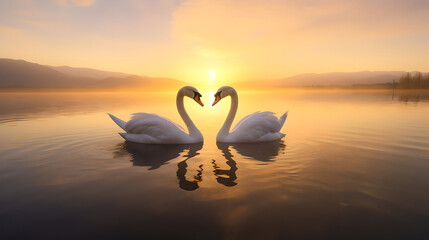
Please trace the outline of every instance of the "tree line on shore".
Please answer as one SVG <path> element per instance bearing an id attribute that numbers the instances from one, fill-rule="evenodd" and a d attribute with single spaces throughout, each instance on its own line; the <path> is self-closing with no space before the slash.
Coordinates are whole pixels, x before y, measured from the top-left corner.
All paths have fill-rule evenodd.
<path id="1" fill-rule="evenodd" d="M 406 72 L 400 77 L 399 82 L 394 86 L 396 87 L 404 89 L 429 89 L 429 73 L 424 74 L 420 72 L 413 72 L 415 73 Z"/>

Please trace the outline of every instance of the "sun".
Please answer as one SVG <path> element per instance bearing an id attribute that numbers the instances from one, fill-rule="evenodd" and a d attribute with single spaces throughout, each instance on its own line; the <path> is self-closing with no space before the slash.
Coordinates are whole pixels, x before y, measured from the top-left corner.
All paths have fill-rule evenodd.
<path id="1" fill-rule="evenodd" d="M 215 81 L 216 79 L 216 72 L 214 70 L 210 70 L 209 73 L 209 81 Z"/>

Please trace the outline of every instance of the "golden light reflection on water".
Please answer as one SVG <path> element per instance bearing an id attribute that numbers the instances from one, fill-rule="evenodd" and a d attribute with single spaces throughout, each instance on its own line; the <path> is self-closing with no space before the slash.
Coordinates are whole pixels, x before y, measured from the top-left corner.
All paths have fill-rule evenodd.
<path id="1" fill-rule="evenodd" d="M 21 207 L 23 198 L 35 203 L 41 199 L 48 201 L 54 196 L 60 195 L 76 204 L 76 195 L 87 200 L 80 213 L 84 214 L 88 206 L 97 206 L 107 201 L 110 205 L 119 204 L 121 213 L 130 216 L 137 211 L 146 211 L 142 216 L 180 217 L 189 214 L 197 218 L 199 213 L 211 217 L 219 229 L 234 228 L 251 219 L 268 219 L 277 214 L 288 217 L 289 224 L 299 221 L 289 213 L 295 213 L 314 226 L 324 227 L 325 219 L 314 219 L 314 215 L 337 217 L 339 212 L 351 218 L 355 216 L 349 209 L 370 212 L 369 216 L 375 216 L 391 222 L 380 209 L 380 205 L 399 216 L 406 208 L 408 217 L 416 212 L 427 214 L 427 162 L 429 135 L 427 124 L 429 113 L 429 101 L 421 94 L 418 101 L 410 101 L 410 94 L 394 96 L 393 100 L 390 92 L 340 91 L 305 91 L 249 92 L 239 91 L 239 107 L 235 122 L 248 114 L 261 110 L 273 111 L 279 115 L 289 110 L 289 116 L 282 131 L 288 135 L 280 142 L 251 144 L 217 144 L 215 138 L 229 110 L 230 99 L 226 98 L 210 109 L 215 89 L 201 91 L 205 108 L 190 99 L 185 99 L 185 107 L 204 136 L 204 144 L 164 146 L 127 143 L 116 133 L 122 130 L 106 115 L 107 111 L 127 121 L 134 112 L 157 113 L 183 126 L 175 105 L 176 93 L 98 93 L 0 94 L 0 149 L 3 192 L 12 200 L 5 205 Z M 192 211 L 180 212 L 186 205 L 192 205 Z M 274 225 L 261 221 L 265 229 Z M 112 192 L 118 198 L 109 203 Z M 283 227 L 283 221 L 277 221 Z"/>
<path id="2" fill-rule="evenodd" d="M 277 155 L 292 156 L 318 142 L 340 145 L 349 144 L 367 145 L 365 139 L 376 141 L 377 137 L 374 133 L 368 134 L 369 129 L 384 129 L 390 133 L 400 135 L 404 130 L 396 126 L 410 126 L 409 120 L 418 121 L 428 112 L 424 111 L 414 111 L 412 106 L 403 106 L 407 114 L 397 114 L 398 105 L 388 101 L 386 93 L 333 92 L 326 91 L 302 92 L 292 90 L 281 92 L 239 92 L 239 107 L 235 123 L 248 114 L 261 110 L 272 111 L 280 115 L 289 109 L 289 116 L 282 131 L 287 134 L 283 143 L 263 148 L 272 152 L 265 156 L 260 152 L 252 153 L 252 148 L 244 148 L 240 146 L 220 146 L 216 144 L 215 137 L 227 115 L 230 105 L 230 99 L 226 98 L 214 107 L 210 104 L 213 100 L 214 91 L 204 91 L 202 100 L 207 107 L 201 107 L 191 99 L 185 99 L 185 106 L 191 117 L 204 136 L 204 147 L 200 150 L 198 155 L 187 161 L 187 179 L 193 179 L 198 172 L 203 171 L 201 185 L 208 189 L 216 189 L 224 181 L 237 175 L 237 179 L 226 184 L 234 185 L 238 182 L 246 186 L 246 178 L 256 178 L 250 169 L 258 169 L 257 174 L 270 175 Z M 11 103 L 3 106 L 0 110 L 3 121 L 12 121 L 10 125 L 0 125 L 1 130 L 8 138 L 1 138 L 2 142 L 19 142 L 25 139 L 32 141 L 39 139 L 61 143 L 67 139 L 72 143 L 84 142 L 101 134 L 112 141 L 122 143 L 122 138 L 116 133 L 122 131 L 107 117 L 106 112 L 111 113 L 126 121 L 133 112 L 147 112 L 162 115 L 183 126 L 175 105 L 175 93 L 120 93 L 114 94 L 104 93 L 54 94 L 40 94 L 11 94 L 1 95 Z M 300 161 L 285 169 L 292 176 L 298 174 L 304 163 Z M 382 140 L 389 146 L 402 139 L 394 137 Z M 256 165 L 243 163 L 250 160 L 261 161 Z M 188 150 L 182 149 L 176 155 L 184 155 Z M 365 131 L 367 136 L 360 136 L 358 131 Z M 238 173 L 231 172 L 238 165 Z M 23 120 L 20 124 L 12 119 Z M 338 141 L 343 138 L 349 139 L 346 141 Z M 166 162 L 177 158 L 169 158 Z M 244 175 L 239 173 L 249 171 Z M 254 180 L 248 182 L 254 184 Z M 215 194 L 217 198 L 222 196 Z M 204 166 L 201 171 L 200 165 Z"/>

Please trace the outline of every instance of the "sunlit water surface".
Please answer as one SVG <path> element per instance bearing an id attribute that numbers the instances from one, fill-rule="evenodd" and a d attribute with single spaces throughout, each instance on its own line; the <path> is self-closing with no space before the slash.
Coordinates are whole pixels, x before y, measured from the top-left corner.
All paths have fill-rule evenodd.
<path id="1" fill-rule="evenodd" d="M 429 94 L 418 92 L 405 92 L 393 94 L 389 91 L 366 91 L 288 90 L 281 92 L 239 92 L 239 108 L 235 122 L 248 114 L 260 110 L 269 110 L 281 115 L 289 109 L 289 116 L 282 131 L 287 134 L 283 141 L 259 144 L 216 144 L 215 137 L 225 118 L 231 101 L 225 98 L 213 108 L 209 102 L 213 93 L 203 92 L 204 109 L 190 99 L 185 100 L 186 109 L 205 137 L 204 144 L 159 146 L 127 143 L 117 134 L 120 130 L 105 113 L 111 113 L 125 120 L 134 112 L 157 113 L 183 125 L 175 107 L 175 93 L 0 93 L 0 239 L 133 239 L 142 239 L 167 237 L 194 239 L 231 239 L 344 238 L 423 239 L 429 237 Z"/>

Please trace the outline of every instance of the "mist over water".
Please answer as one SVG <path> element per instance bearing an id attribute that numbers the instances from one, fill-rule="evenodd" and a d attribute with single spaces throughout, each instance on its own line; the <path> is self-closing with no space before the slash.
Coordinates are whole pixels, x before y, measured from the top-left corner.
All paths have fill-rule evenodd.
<path id="1" fill-rule="evenodd" d="M 239 106 L 234 124 L 244 116 L 259 110 L 272 111 L 280 115 L 289 110 L 289 115 L 282 132 L 288 134 L 281 141 L 253 144 L 228 144 L 216 143 L 215 138 L 229 110 L 229 98 L 212 107 L 209 100 L 213 92 L 202 92 L 203 108 L 190 99 L 185 99 L 185 106 L 192 119 L 204 135 L 204 143 L 188 145 L 144 145 L 124 141 L 117 133 L 122 130 L 105 114 L 109 112 L 126 121 L 131 113 L 140 112 L 156 113 L 184 126 L 176 109 L 174 93 L 0 93 L 0 239 L 30 238 L 51 239 L 90 239 L 160 238 L 164 237 L 216 239 L 337 238 L 360 238 L 418 239 L 429 234 L 429 103 L 429 93 L 420 91 L 293 90 L 270 92 L 241 92 L 238 88 Z"/>

